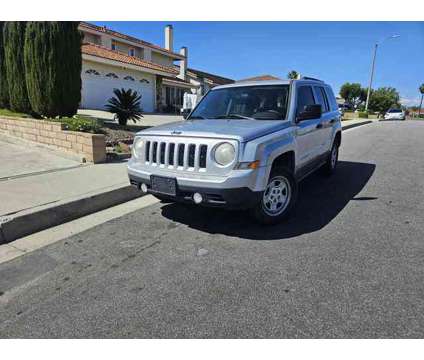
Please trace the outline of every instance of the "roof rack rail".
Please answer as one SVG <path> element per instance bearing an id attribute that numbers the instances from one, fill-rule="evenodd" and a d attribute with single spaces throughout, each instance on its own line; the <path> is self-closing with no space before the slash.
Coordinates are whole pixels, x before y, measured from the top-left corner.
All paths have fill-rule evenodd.
<path id="1" fill-rule="evenodd" d="M 325 82 L 321 80 L 316 78 L 311 77 L 307 77 L 303 76 L 302 77 L 301 79 L 306 80 L 312 80 L 314 81 Z"/>

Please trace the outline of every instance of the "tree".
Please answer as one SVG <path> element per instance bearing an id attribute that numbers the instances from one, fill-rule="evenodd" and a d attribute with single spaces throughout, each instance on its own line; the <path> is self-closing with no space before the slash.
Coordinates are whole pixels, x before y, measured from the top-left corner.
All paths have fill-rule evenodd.
<path id="1" fill-rule="evenodd" d="M 72 116 L 76 114 L 81 98 L 81 68 L 82 64 L 81 51 L 81 35 L 79 31 L 77 22 L 28 22 L 25 37 L 24 57 L 26 72 L 26 82 L 29 100 L 34 111 L 39 114 L 47 117 Z"/>
<path id="2" fill-rule="evenodd" d="M 421 94 L 421 99 L 419 108 L 418 112 L 419 110 L 419 115 L 421 114 L 421 110 L 424 96 L 424 82 L 419 88 L 419 90 Z"/>
<path id="3" fill-rule="evenodd" d="M 110 98 L 105 106 L 107 110 L 115 114 L 118 120 L 119 124 L 125 126 L 129 120 L 133 120 L 134 122 L 142 116 L 142 110 L 140 104 L 141 96 L 137 92 L 130 89 L 126 90 L 122 88 L 121 90 L 115 88 L 114 91 L 115 97 Z"/>
<path id="4" fill-rule="evenodd" d="M 31 112 L 31 107 L 28 98 L 25 80 L 25 70 L 23 53 L 24 47 L 24 41 L 26 22 L 5 22 L 3 30 L 3 36 L 4 56 L 6 71 L 6 77 L 8 85 L 9 101 L 10 110 L 25 113 Z"/>
<path id="5" fill-rule="evenodd" d="M 390 108 L 395 107 L 400 108 L 400 98 L 399 94 L 395 88 L 389 87 L 383 87 L 376 90 L 373 90 L 370 95 L 369 109 L 377 112 L 380 114 L 387 112 Z"/>
<path id="6" fill-rule="evenodd" d="M 359 106 L 364 102 L 366 101 L 366 90 L 361 87 L 361 84 L 357 83 L 350 83 L 346 82 L 348 83 L 343 84 L 340 90 L 340 96 L 355 109 Z"/>
<path id="7" fill-rule="evenodd" d="M 8 108 L 9 106 L 9 91 L 7 82 L 5 62 L 4 59 L 3 33 L 4 24 L 6 24 L 4 22 L 0 22 L 0 108 Z"/>
<path id="8" fill-rule="evenodd" d="M 289 79 L 293 79 L 294 80 L 299 78 L 299 73 L 297 71 L 293 70 L 292 70 L 287 74 L 287 78 Z"/>

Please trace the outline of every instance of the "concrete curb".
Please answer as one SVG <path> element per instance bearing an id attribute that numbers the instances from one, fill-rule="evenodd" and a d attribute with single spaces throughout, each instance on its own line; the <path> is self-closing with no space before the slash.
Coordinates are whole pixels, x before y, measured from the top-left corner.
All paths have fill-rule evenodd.
<path id="1" fill-rule="evenodd" d="M 343 121 L 342 124 L 342 130 L 346 130 L 360 126 L 372 123 L 374 121 L 370 120 L 364 120 L 364 121 L 351 124 L 343 126 Z"/>
<path id="2" fill-rule="evenodd" d="M 21 211 L 16 214 L 8 216 L 0 217 L 0 244 L 4 244 L 33 233 L 88 215 L 142 196 L 142 193 L 133 186 L 129 185 L 123 185 L 101 190 L 103 191 L 84 195 L 74 199 L 63 201 L 59 201 L 49 205 L 41 206 L 28 210 Z"/>

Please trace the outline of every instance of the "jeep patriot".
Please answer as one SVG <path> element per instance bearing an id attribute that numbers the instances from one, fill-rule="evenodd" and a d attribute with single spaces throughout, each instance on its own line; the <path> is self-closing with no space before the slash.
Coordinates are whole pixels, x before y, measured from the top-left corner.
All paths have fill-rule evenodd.
<path id="1" fill-rule="evenodd" d="M 270 224 L 279 222 L 288 216 L 296 203 L 299 181 L 317 169 L 329 175 L 335 171 L 338 159 L 338 152 L 341 141 L 340 113 L 331 87 L 320 80 L 309 78 L 303 78 L 298 80 L 243 82 L 216 87 L 209 91 L 185 119 L 181 122 L 150 128 L 137 133 L 132 148 L 132 156 L 128 163 L 129 182 L 145 193 L 150 193 L 165 202 L 179 201 L 199 205 L 243 209 L 247 209 L 259 223 Z"/>

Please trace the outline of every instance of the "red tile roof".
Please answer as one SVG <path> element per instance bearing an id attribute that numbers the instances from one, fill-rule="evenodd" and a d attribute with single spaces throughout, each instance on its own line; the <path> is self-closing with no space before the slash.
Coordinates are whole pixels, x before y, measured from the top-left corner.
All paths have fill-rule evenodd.
<path id="1" fill-rule="evenodd" d="M 101 46 L 89 43 L 82 44 L 81 50 L 83 54 L 99 57 L 124 63 L 138 66 L 171 74 L 175 75 L 179 73 L 175 68 L 154 63 L 131 56 L 121 52 L 115 50 L 111 50 Z"/>
<path id="2" fill-rule="evenodd" d="M 176 59 L 183 59 L 186 57 L 182 55 L 174 52 L 173 52 L 161 47 L 151 43 L 142 40 L 122 33 L 109 29 L 104 26 L 99 26 L 85 22 L 80 22 L 80 27 L 93 30 L 104 33 L 129 41 L 133 42 L 159 50 L 159 51 L 167 53 Z"/>
<path id="3" fill-rule="evenodd" d="M 262 75 L 254 77 L 239 80 L 236 82 L 254 81 L 258 81 L 275 80 L 281 80 L 280 78 L 270 75 Z"/>

